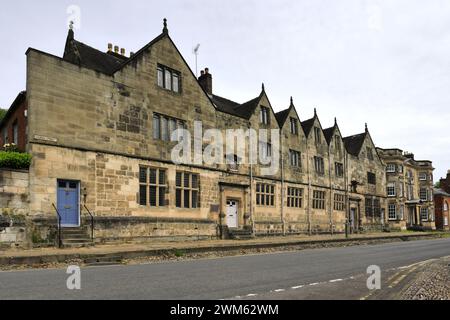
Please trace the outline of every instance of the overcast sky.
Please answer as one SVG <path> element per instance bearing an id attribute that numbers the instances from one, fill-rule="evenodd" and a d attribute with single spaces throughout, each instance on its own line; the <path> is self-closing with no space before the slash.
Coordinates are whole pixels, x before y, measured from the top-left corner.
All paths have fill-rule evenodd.
<path id="1" fill-rule="evenodd" d="M 77 40 L 106 51 L 108 41 L 135 52 L 161 33 L 163 17 L 168 19 L 170 35 L 194 71 L 196 66 L 192 48 L 200 42 L 199 68 L 209 67 L 214 79 L 214 93 L 239 102 L 244 102 L 259 95 L 263 81 L 274 109 L 279 111 L 288 107 L 292 95 L 302 121 L 311 118 L 316 106 L 323 128 L 331 126 L 336 116 L 343 135 L 362 133 L 366 122 L 376 145 L 385 148 L 395 147 L 415 153 L 417 159 L 432 159 L 436 168 L 435 180 L 445 175 L 450 166 L 450 138 L 448 128 L 450 121 L 450 0 L 444 0 L 313 0 L 282 1 L 278 0 L 229 0 L 225 1 L 205 0 L 146 0 L 44 1 L 15 0 L 3 2 L 0 14 L 0 84 L 0 107 L 9 107 L 18 92 L 25 89 L 25 51 L 31 47 L 62 56 L 67 33 L 68 7 L 74 4 L 81 9 L 80 24 L 74 33 Z"/>

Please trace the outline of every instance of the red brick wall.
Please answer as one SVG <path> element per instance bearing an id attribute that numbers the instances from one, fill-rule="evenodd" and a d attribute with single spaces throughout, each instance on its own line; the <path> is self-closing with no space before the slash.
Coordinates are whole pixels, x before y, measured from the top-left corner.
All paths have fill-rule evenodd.
<path id="1" fill-rule="evenodd" d="M 13 113 L 9 115 L 6 121 L 0 128 L 0 147 L 2 147 L 7 143 L 13 143 L 14 134 L 13 133 L 13 125 L 17 120 L 18 128 L 18 149 L 23 152 L 26 150 L 27 138 L 27 117 L 25 116 L 25 112 L 28 108 L 26 99 L 21 104 L 16 107 Z M 4 141 L 4 128 L 6 128 L 8 137 L 8 142 Z"/>
<path id="2" fill-rule="evenodd" d="M 450 207 L 450 197 L 446 197 L 441 195 L 435 195 L 434 199 L 435 201 L 435 210 L 436 228 L 439 230 L 449 230 L 449 226 L 444 226 L 445 217 L 447 217 L 449 224 L 450 222 L 449 210 L 444 211 L 444 202 L 445 200 Z"/>

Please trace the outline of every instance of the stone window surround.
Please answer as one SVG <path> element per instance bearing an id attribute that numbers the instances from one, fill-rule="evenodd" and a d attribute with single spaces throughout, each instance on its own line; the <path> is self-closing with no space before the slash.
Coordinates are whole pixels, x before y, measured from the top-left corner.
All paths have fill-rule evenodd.
<path id="1" fill-rule="evenodd" d="M 388 207 L 388 217 L 389 221 L 396 221 L 397 219 L 397 205 L 395 204 L 389 204 Z"/>
<path id="2" fill-rule="evenodd" d="M 324 191 L 314 190 L 313 193 L 313 200 L 312 198 L 313 203 L 312 205 L 313 209 L 324 210 L 325 208 L 325 202 L 326 192 Z"/>
<path id="3" fill-rule="evenodd" d="M 257 183 L 256 186 L 256 205 L 258 206 L 275 207 L 275 185 L 271 184 L 263 183 Z"/>
<path id="4" fill-rule="evenodd" d="M 139 203 L 141 206 L 152 207 L 167 207 L 166 198 L 166 193 L 168 189 L 167 178 L 167 169 L 145 166 L 140 166 L 140 172 L 139 183 L 140 187 L 139 194 Z M 145 187 L 146 197 L 145 195 L 146 203 L 147 204 L 143 204 L 142 201 L 141 188 Z M 152 200 L 151 193 L 151 189 L 155 189 L 154 203 Z M 142 170 L 145 170 L 145 182 L 141 180 L 142 176 L 141 177 Z M 152 171 L 155 171 L 155 181 L 153 182 L 151 181 Z M 161 180 L 161 174 L 165 177 Z"/>
<path id="5" fill-rule="evenodd" d="M 289 187 L 287 189 L 287 207 L 290 208 L 302 208 L 303 206 L 303 193 L 304 189 L 301 188 Z"/>
<path id="6" fill-rule="evenodd" d="M 181 171 L 177 171 L 176 173 L 175 190 L 176 188 L 175 197 L 175 204 L 178 209 L 196 209 L 200 208 L 200 176 L 195 173 Z M 190 203 L 186 205 L 186 192 L 189 196 L 188 202 Z M 188 176 L 188 180 L 186 180 L 186 176 Z M 195 181 L 194 176 L 196 179 Z M 193 182 L 196 181 L 196 183 Z"/>
<path id="7" fill-rule="evenodd" d="M 301 154 L 299 151 L 293 150 L 292 149 L 290 150 L 289 151 L 290 165 L 293 167 L 301 168 Z"/>
<path id="8" fill-rule="evenodd" d="M 340 194 L 336 193 L 334 196 L 334 210 L 339 211 L 345 211 L 345 196 L 344 194 Z"/>
<path id="9" fill-rule="evenodd" d="M 174 93 L 179 94 L 181 93 L 181 73 L 178 71 L 164 65 L 160 64 L 158 64 L 157 69 L 157 85 L 161 88 Z M 171 81 L 170 86 L 170 88 L 167 84 L 167 80 L 169 76 Z M 177 90 L 174 90 L 176 86 Z"/>

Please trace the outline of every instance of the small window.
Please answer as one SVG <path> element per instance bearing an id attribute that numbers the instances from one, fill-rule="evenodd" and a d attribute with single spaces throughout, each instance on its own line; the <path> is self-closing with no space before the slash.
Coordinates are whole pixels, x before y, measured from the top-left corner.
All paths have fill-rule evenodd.
<path id="1" fill-rule="evenodd" d="M 272 145 L 269 143 L 263 142 L 261 141 L 259 145 L 260 151 L 260 155 L 261 159 L 265 160 L 269 160 L 267 159 L 272 156 Z"/>
<path id="2" fill-rule="evenodd" d="M 344 165 L 341 163 L 336 162 L 335 165 L 335 173 L 336 177 L 338 177 L 342 178 L 344 175 Z"/>
<path id="3" fill-rule="evenodd" d="M 428 208 L 424 207 L 423 206 L 420 210 L 420 212 L 421 220 L 425 222 L 429 221 L 429 213 Z"/>
<path id="4" fill-rule="evenodd" d="M 375 185 L 376 185 L 376 175 L 374 173 L 368 172 L 367 174 L 368 184 Z"/>
<path id="5" fill-rule="evenodd" d="M 315 142 L 318 144 L 322 143 L 321 142 L 321 129 L 317 127 L 314 127 L 315 138 Z"/>
<path id="6" fill-rule="evenodd" d="M 300 152 L 292 150 L 290 150 L 290 163 L 292 167 L 295 167 L 300 168 L 301 166 L 301 156 Z"/>
<path id="7" fill-rule="evenodd" d="M 424 188 L 421 188 L 420 191 L 420 200 L 424 201 L 428 201 L 428 197 L 429 193 L 428 189 Z"/>
<path id="8" fill-rule="evenodd" d="M 16 145 L 18 145 L 19 137 L 19 131 L 17 119 L 13 124 L 13 143 Z"/>
<path id="9" fill-rule="evenodd" d="M 179 92 L 179 76 L 177 74 L 173 74 L 173 91 L 177 93 Z"/>
<path id="10" fill-rule="evenodd" d="M 388 209 L 388 216 L 391 221 L 397 220 L 397 208 L 395 204 L 389 204 Z"/>
<path id="11" fill-rule="evenodd" d="M 173 92 L 178 93 L 180 92 L 181 84 L 181 76 L 180 72 L 176 71 L 164 66 L 160 65 L 159 65 L 157 69 L 157 83 L 159 87 Z"/>
<path id="12" fill-rule="evenodd" d="M 339 155 L 340 154 L 342 150 L 341 147 L 341 137 L 338 135 L 336 135 L 335 138 L 335 145 L 336 151 Z"/>
<path id="13" fill-rule="evenodd" d="M 260 120 L 261 124 L 266 125 L 270 124 L 269 109 L 270 108 L 265 107 L 261 107 L 260 116 Z"/>
<path id="14" fill-rule="evenodd" d="M 388 197 L 394 197 L 396 196 L 396 192 L 395 183 L 389 183 L 387 186 L 387 193 Z"/>
<path id="15" fill-rule="evenodd" d="M 374 157 L 372 149 L 373 148 L 367 147 L 366 150 L 368 160 L 373 161 L 374 159 Z"/>
<path id="16" fill-rule="evenodd" d="M 298 123 L 297 119 L 293 118 L 290 118 L 290 124 L 291 134 L 296 135 L 298 135 Z"/>
<path id="17" fill-rule="evenodd" d="M 324 175 L 325 171 L 324 163 L 324 159 L 320 157 L 314 157 L 314 161 L 315 169 L 316 173 L 320 175 Z"/>
<path id="18" fill-rule="evenodd" d="M 158 86 L 162 88 L 164 87 L 164 72 L 162 68 L 160 67 L 158 67 L 157 78 Z"/>
<path id="19" fill-rule="evenodd" d="M 173 132 L 178 129 L 185 129 L 185 122 L 174 118 L 158 114 L 154 114 L 153 119 L 153 137 L 155 140 L 170 141 L 172 136 Z"/>
<path id="20" fill-rule="evenodd" d="M 394 164 L 388 164 L 386 170 L 387 173 L 396 173 L 396 165 Z"/>

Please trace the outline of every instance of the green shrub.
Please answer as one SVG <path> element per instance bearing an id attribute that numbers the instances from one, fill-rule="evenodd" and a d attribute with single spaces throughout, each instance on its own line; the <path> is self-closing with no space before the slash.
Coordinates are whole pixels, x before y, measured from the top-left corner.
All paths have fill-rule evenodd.
<path id="1" fill-rule="evenodd" d="M 30 154 L 14 152 L 8 152 L 0 151 L 0 168 L 19 169 L 28 169 L 30 166 L 32 157 Z"/>

